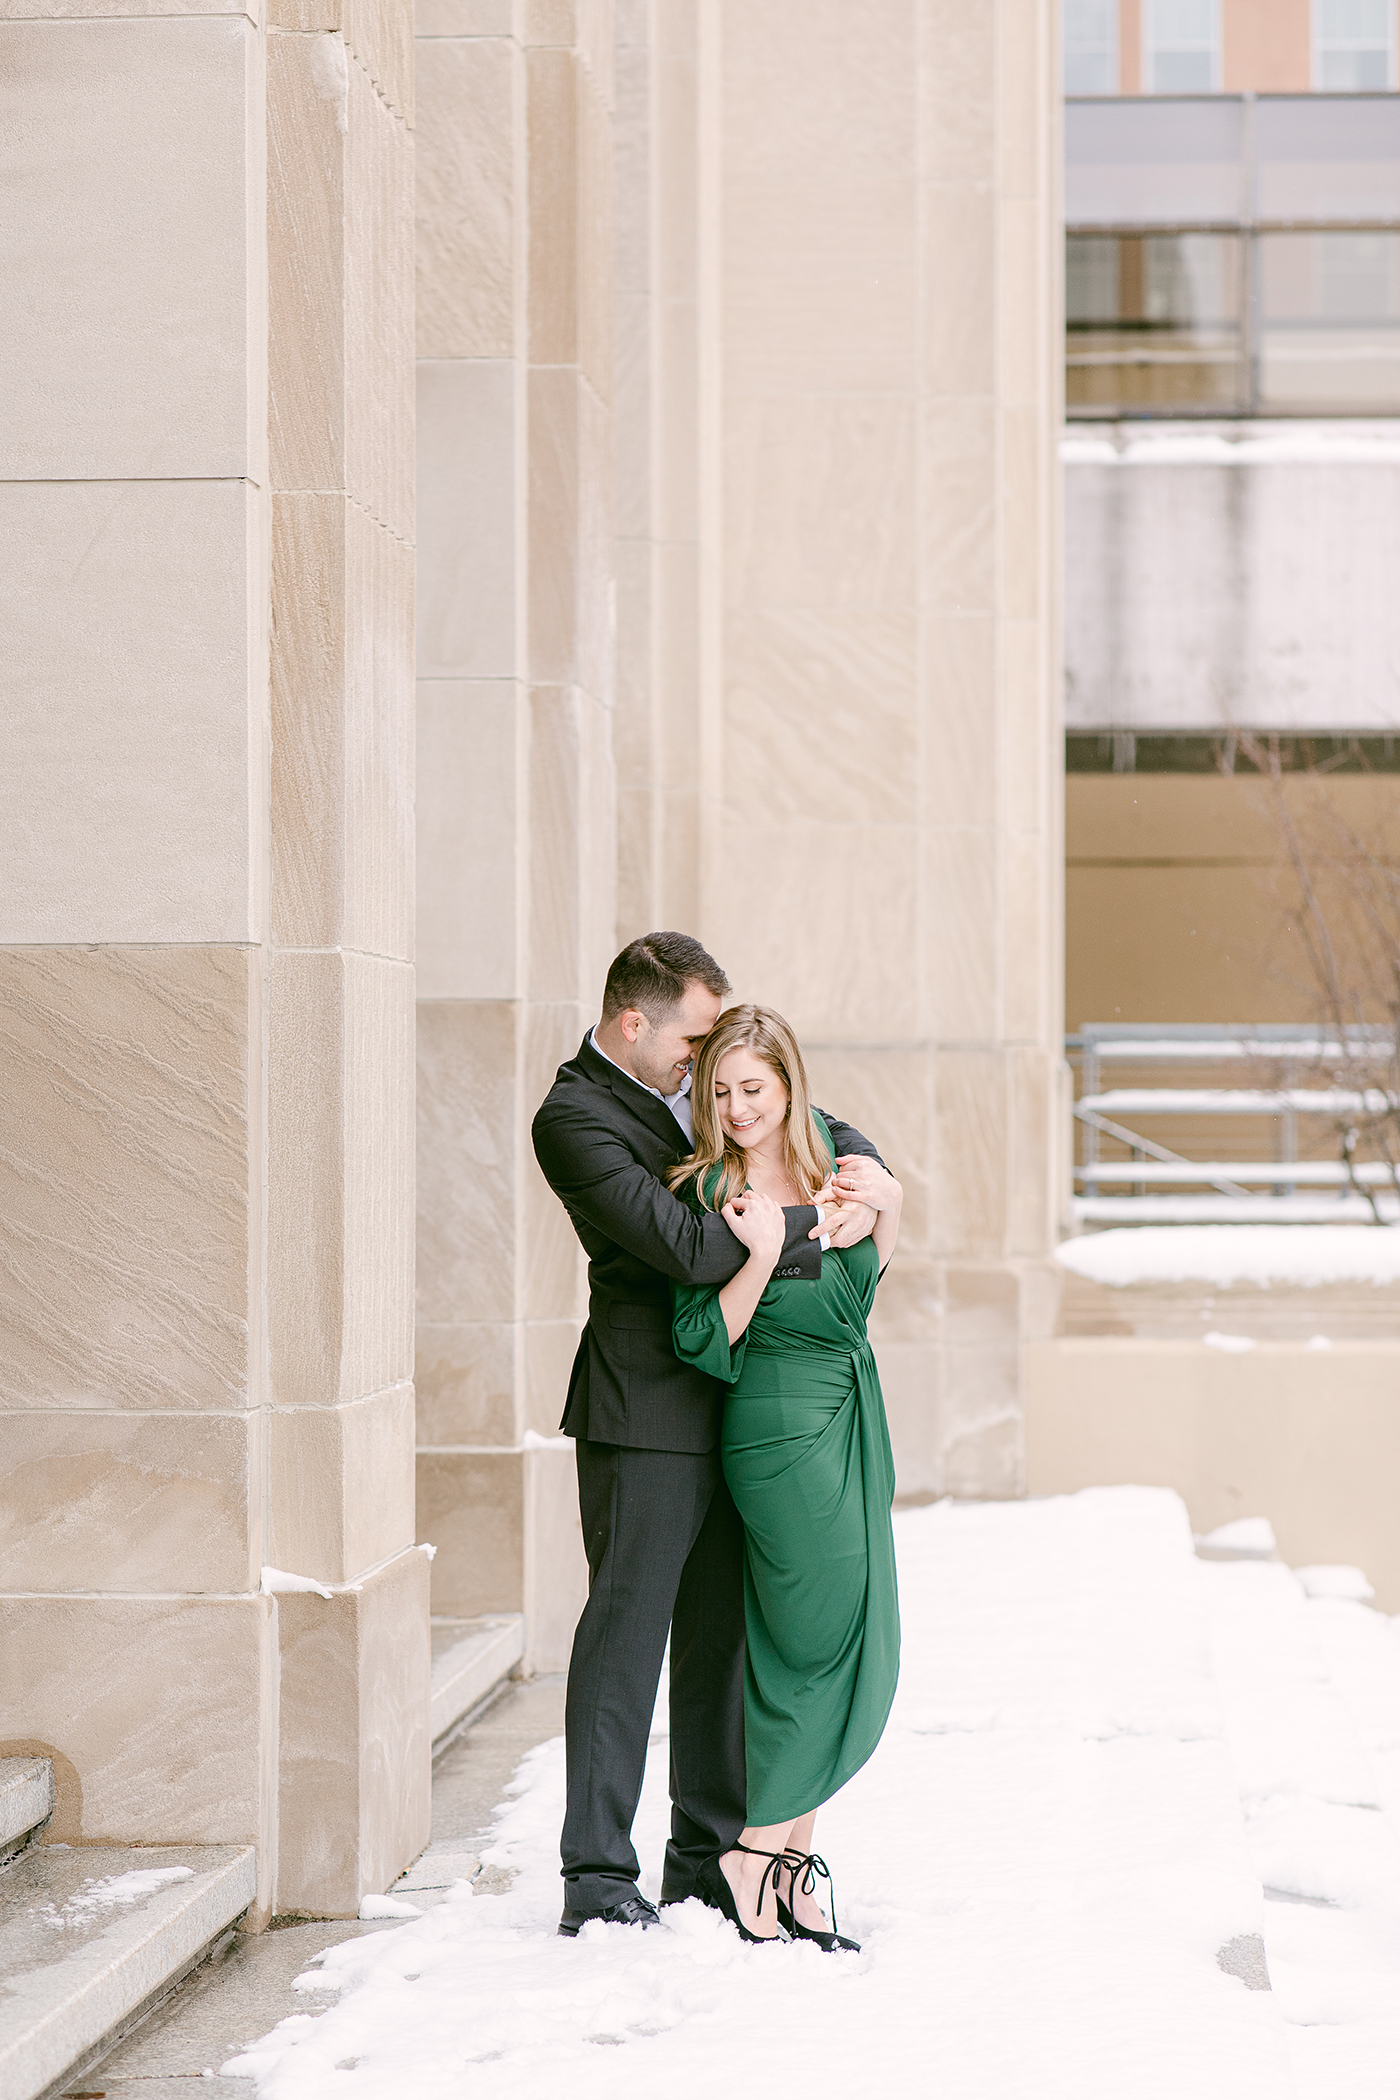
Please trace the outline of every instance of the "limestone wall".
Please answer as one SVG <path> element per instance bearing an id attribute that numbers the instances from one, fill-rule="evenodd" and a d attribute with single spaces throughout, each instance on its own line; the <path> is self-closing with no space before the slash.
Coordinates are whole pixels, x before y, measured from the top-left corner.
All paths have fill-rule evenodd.
<path id="1" fill-rule="evenodd" d="M 18 182 L 0 271 L 6 429 L 0 507 L 6 790 L 0 890 L 7 1080 L 0 1102 L 5 1668 L 0 1734 L 53 1752 L 70 1778 L 62 1836 L 73 1841 L 257 1840 L 260 1917 L 276 1909 L 352 1912 L 426 1837 L 427 1560 L 412 1545 L 412 720 L 411 73 L 405 9 L 286 5 L 258 14 L 46 9 L 40 0 L 1 27 L 5 132 Z M 260 1595 L 264 1563 L 335 1584 L 333 1599 Z"/>

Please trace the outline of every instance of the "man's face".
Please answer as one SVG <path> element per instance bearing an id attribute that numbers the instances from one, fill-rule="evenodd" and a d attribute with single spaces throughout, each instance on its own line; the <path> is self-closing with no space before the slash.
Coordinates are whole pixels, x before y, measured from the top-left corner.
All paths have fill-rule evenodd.
<path id="1" fill-rule="evenodd" d="M 656 1024 L 641 1015 L 633 1050 L 633 1069 L 642 1083 L 669 1096 L 680 1088 L 695 1052 L 713 1027 L 721 1009 L 721 998 L 693 979 L 689 982 L 682 1000 Z"/>

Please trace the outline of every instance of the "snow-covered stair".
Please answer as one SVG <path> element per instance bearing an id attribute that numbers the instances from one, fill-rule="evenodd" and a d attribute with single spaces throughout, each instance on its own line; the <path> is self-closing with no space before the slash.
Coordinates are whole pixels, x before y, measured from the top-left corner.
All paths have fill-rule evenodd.
<path id="1" fill-rule="evenodd" d="M 1400 2087 L 1400 1627 L 1358 1602 L 1309 1598 L 1302 1583 L 1283 1565 L 1265 1562 L 1212 1566 L 1203 1570 L 1212 1612 L 1216 1669 L 1243 1806 L 1250 1856 L 1265 1893 L 1265 1935 L 1270 1969 L 1302 2100 L 1393 2100 Z"/>
<path id="2" fill-rule="evenodd" d="M 0 1875 L 0 2100 L 45 2100 L 106 2051 L 202 1958 L 254 1899 L 256 1880 L 252 1847 L 106 1848 L 33 1845 Z"/>
<path id="3" fill-rule="evenodd" d="M 33 1838 L 51 1816 L 54 1808 L 54 1787 L 52 1765 L 49 1759 L 37 1757 L 0 1758 L 0 1868 L 12 1860 Z"/>
<path id="4" fill-rule="evenodd" d="M 470 2090 L 477 2100 L 585 2100 L 640 2089 L 687 2100 L 728 2092 L 937 2095 L 939 2100 L 1293 2100 L 1295 2090 L 1277 2004 L 1262 1969 L 1263 1896 L 1252 1866 L 1210 1661 L 1205 1589 L 1183 1506 L 1165 1490 L 1107 1489 L 1035 1504 L 936 1506 L 896 1517 L 905 1648 L 899 1697 L 880 1751 L 819 1818 L 816 1843 L 834 1871 L 841 1926 L 864 1941 L 860 1956 L 829 1957 L 806 1945 L 747 1948 L 716 1914 L 692 1903 L 667 1911 L 661 1932 L 590 1925 L 576 1942 L 556 1938 L 563 1743 L 544 1743 L 524 1761 L 484 1859 L 499 1895 L 460 1883 L 416 1922 L 329 1950 L 314 1981 L 341 1985 L 340 2002 L 317 2018 L 289 2021 L 224 2071 L 256 2078 L 271 2100 L 378 2100 Z M 668 1815 L 665 1715 L 658 1711 L 637 1833 L 645 1889 L 656 1894 Z"/>

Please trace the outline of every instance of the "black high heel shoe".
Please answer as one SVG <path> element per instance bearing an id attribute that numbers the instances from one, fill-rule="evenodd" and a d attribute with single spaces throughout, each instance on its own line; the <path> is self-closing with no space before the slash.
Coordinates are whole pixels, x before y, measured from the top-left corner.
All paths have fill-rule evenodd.
<path id="1" fill-rule="evenodd" d="M 781 1930 L 771 1937 L 753 1933 L 742 1923 L 732 1888 L 720 1864 L 720 1855 L 716 1854 L 703 1862 L 696 1872 L 694 1892 L 707 1906 L 719 1910 L 735 1927 L 744 1942 L 760 1945 L 780 1943 L 789 1935 L 782 1929 L 782 1914 L 785 1908 L 778 1894 L 778 1879 L 784 1867 L 790 1864 L 787 1855 L 762 1852 L 736 1843 L 730 1849 L 765 1858 L 770 1862 L 760 1881 L 757 1914 L 761 1916 L 768 1885 L 771 1880 Z"/>
<path id="2" fill-rule="evenodd" d="M 825 1879 L 831 1892 L 832 1930 L 824 1931 L 806 1926 L 796 1920 L 794 1909 L 779 1895 L 776 1870 L 774 1874 L 774 1888 L 779 1922 L 792 1937 L 816 1943 L 824 1951 L 860 1951 L 860 1943 L 837 1931 L 832 1878 L 826 1863 L 818 1855 L 789 1852 L 784 1855 L 784 1864 L 791 1870 L 793 1898 L 800 1888 L 802 1894 L 814 1895 L 818 1880 Z"/>

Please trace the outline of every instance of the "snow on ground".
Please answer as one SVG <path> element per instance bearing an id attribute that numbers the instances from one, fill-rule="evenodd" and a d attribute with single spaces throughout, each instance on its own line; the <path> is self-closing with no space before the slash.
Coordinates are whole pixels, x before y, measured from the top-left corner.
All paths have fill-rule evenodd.
<path id="1" fill-rule="evenodd" d="M 540 1745 L 517 1774 L 488 1863 L 517 1874 L 505 1895 L 474 1894 L 464 1883 L 417 1922 L 329 1949 L 312 1984 L 342 1986 L 331 2010 L 290 2020 L 225 2070 L 258 2077 L 260 2100 L 431 2100 L 438 2094 L 584 2099 L 641 2082 L 684 2100 L 718 2091 L 935 2092 L 948 2100 L 1275 2100 L 1294 2091 L 1276 1999 L 1220 1971 L 1217 1949 L 1262 1930 L 1265 1904 L 1251 1866 L 1210 1663 L 1205 1594 L 1183 1507 L 1165 1490 L 1123 1488 L 1025 1504 L 937 1506 L 897 1517 L 905 1644 L 897 1706 L 879 1753 L 822 1815 L 816 1842 L 834 1870 L 841 1925 L 865 1942 L 860 1956 L 827 1957 L 810 1945 L 747 1948 L 718 1916 L 693 1903 L 668 1911 L 662 1931 L 591 1925 L 575 1943 L 556 1938 L 563 1744 Z M 657 1730 L 637 1829 L 646 1889 L 656 1894 L 665 1828 L 666 1741 Z"/>
<path id="2" fill-rule="evenodd" d="M 1316 1286 L 1353 1280 L 1381 1285 L 1400 1283 L 1400 1232 L 1359 1225 L 1237 1225 L 1145 1226 L 1106 1231 L 1073 1239 L 1059 1245 L 1054 1259 L 1063 1267 L 1091 1280 L 1116 1287 L 1142 1283 L 1204 1281 L 1223 1286 L 1234 1284 Z"/>
<path id="3" fill-rule="evenodd" d="M 1273 1990 L 1283 2018 L 1300 2100 L 1390 2100 L 1400 2087 L 1400 1721 L 1400 1627 L 1362 1603 L 1323 1594 L 1310 1601 L 1307 1584 L 1276 1562 L 1204 1563 L 1200 1574 L 1210 1599 L 1214 1657 L 1254 1869 L 1265 1890 L 1265 1940 Z M 1349 1578 L 1352 1596 L 1366 1587 L 1356 1570 L 1324 1571 Z"/>

